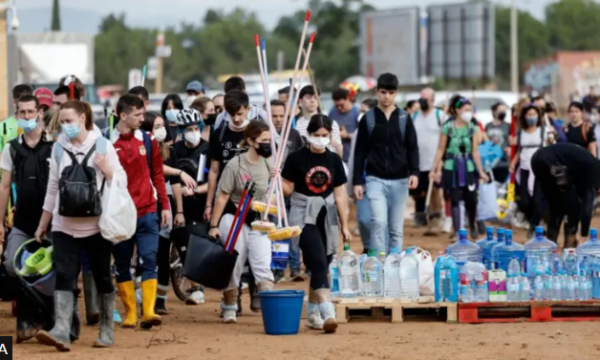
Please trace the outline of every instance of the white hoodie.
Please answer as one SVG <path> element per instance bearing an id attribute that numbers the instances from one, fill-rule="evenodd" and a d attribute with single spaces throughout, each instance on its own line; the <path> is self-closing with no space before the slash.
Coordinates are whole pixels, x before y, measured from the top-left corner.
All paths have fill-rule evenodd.
<path id="1" fill-rule="evenodd" d="M 59 231 L 76 238 L 84 238 L 92 236 L 100 232 L 98 223 L 99 217 L 76 218 L 70 217 L 64 217 L 58 214 L 59 205 L 58 186 L 60 175 L 64 168 L 72 164 L 71 158 L 64 151 L 60 164 L 57 164 L 55 155 L 56 145 L 53 148 L 50 160 L 50 168 L 48 186 L 43 209 L 53 214 L 52 227 L 52 231 Z M 95 126 L 93 130 L 89 132 L 87 137 L 81 146 L 77 146 L 73 145 L 70 139 L 64 134 L 60 134 L 57 141 L 62 146 L 65 151 L 69 151 L 75 154 L 76 158 L 81 162 L 96 142 L 96 139 L 102 135 L 100 129 Z M 122 184 L 127 184 L 127 176 L 121 165 L 114 147 L 108 140 L 107 142 L 105 155 L 109 164 L 113 171 L 113 178 L 117 177 L 125 183 Z M 92 154 L 87 165 L 96 170 L 96 178 L 98 189 L 100 189 L 103 183 L 104 177 L 101 171 L 95 164 L 94 160 L 95 154 Z M 111 185 L 108 180 L 106 186 Z"/>

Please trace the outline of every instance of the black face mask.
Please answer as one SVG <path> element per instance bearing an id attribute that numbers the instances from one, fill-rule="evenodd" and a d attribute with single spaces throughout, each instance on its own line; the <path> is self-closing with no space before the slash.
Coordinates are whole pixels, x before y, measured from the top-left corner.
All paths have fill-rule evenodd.
<path id="1" fill-rule="evenodd" d="M 429 103 L 427 99 L 420 98 L 419 101 L 420 107 L 422 111 L 427 111 L 429 108 Z"/>
<path id="2" fill-rule="evenodd" d="M 209 126 L 213 126 L 216 122 L 216 121 L 218 114 L 214 113 L 216 114 L 209 114 L 207 118 L 205 119 L 204 120 L 205 125 Z"/>
<path id="3" fill-rule="evenodd" d="M 272 154 L 271 147 L 270 143 L 258 143 L 259 147 L 257 148 L 256 149 L 257 154 L 264 158 L 269 158 L 271 155 Z"/>
<path id="4" fill-rule="evenodd" d="M 497 119 L 500 120 L 504 121 L 504 120 L 506 117 L 506 113 L 502 112 L 497 114 Z"/>

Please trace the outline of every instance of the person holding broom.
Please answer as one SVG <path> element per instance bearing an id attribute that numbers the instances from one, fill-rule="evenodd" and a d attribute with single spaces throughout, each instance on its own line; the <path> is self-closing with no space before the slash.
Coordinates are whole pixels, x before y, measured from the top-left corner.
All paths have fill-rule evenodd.
<path id="1" fill-rule="evenodd" d="M 267 124 L 257 121 L 252 121 L 243 132 L 243 140 L 240 147 L 249 149 L 244 153 L 240 153 L 228 162 L 224 170 L 219 183 L 219 191 L 212 214 L 210 225 L 209 236 L 220 239 L 224 241 L 223 235 L 227 234 L 234 225 L 234 215 L 236 211 L 236 206 L 240 201 L 246 183 L 250 181 L 255 184 L 256 192 L 256 198 L 265 198 L 267 193 L 269 179 L 273 177 L 278 173 L 269 165 L 272 153 L 270 142 L 271 133 Z M 234 249 L 239 253 L 228 289 L 223 292 L 222 314 L 224 323 L 236 323 L 238 306 L 237 301 L 241 276 L 247 259 L 254 275 L 258 292 L 273 290 L 274 277 L 271 268 L 271 242 L 264 232 L 252 230 L 251 224 L 257 217 L 256 213 L 250 210 L 242 227 Z M 233 121 L 238 121 L 238 117 L 245 120 L 249 109 L 248 105 L 236 108 L 232 102 L 226 100 L 225 104 L 226 110 L 229 114 L 234 114 Z"/>
<path id="2" fill-rule="evenodd" d="M 309 136 L 307 140 L 309 145 L 289 155 L 282 173 L 284 195 L 291 197 L 290 225 L 303 227 L 299 240 L 304 262 L 311 274 L 309 295 L 307 307 L 308 326 L 313 329 L 323 330 L 328 333 L 335 332 L 337 325 L 334 307 L 330 300 L 328 276 L 328 267 L 336 250 L 340 227 L 345 240 L 349 240 L 351 235 L 347 227 L 348 204 L 345 186 L 347 179 L 341 157 L 327 148 L 330 142 L 333 128 L 331 118 L 318 114 L 312 116 L 306 129 Z"/>

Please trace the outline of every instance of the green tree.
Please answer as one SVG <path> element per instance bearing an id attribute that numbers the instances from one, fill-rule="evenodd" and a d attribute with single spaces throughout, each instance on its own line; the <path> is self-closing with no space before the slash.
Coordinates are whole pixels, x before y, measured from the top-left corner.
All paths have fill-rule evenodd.
<path id="1" fill-rule="evenodd" d="M 550 54 L 552 50 L 548 42 L 549 37 L 547 26 L 542 22 L 532 17 L 530 13 L 522 11 L 518 11 L 518 45 L 519 69 L 522 70 L 525 64 L 533 60 Z M 508 88 L 510 81 L 510 67 L 511 57 L 510 32 L 511 12 L 510 8 L 497 6 L 496 9 L 495 49 L 496 71 L 497 82 L 501 88 Z"/>
<path id="2" fill-rule="evenodd" d="M 549 5 L 546 9 L 546 19 L 549 35 L 549 43 L 552 48 L 563 50 L 575 50 L 579 51 L 600 49 L 600 39 L 597 35 L 600 22 L 600 4 L 591 0 L 562 0 Z"/>
<path id="3" fill-rule="evenodd" d="M 61 31 L 60 11 L 59 0 L 54 0 L 53 3 L 52 12 L 51 27 L 51 31 Z"/>

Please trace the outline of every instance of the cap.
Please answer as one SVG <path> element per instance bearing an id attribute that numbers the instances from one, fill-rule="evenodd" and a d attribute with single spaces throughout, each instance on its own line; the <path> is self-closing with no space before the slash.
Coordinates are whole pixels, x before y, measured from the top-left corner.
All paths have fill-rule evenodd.
<path id="1" fill-rule="evenodd" d="M 196 80 L 189 83 L 186 88 L 186 92 L 189 91 L 194 91 L 200 93 L 200 92 L 204 92 L 204 88 L 202 83 L 200 81 L 196 81 Z"/>
<path id="2" fill-rule="evenodd" d="M 33 95 L 37 98 L 40 105 L 44 105 L 50 108 L 53 106 L 53 94 L 49 89 L 45 88 L 39 88 L 34 91 Z"/>

